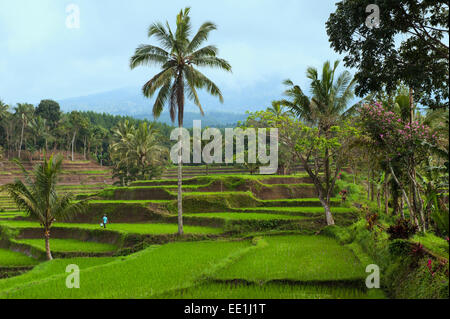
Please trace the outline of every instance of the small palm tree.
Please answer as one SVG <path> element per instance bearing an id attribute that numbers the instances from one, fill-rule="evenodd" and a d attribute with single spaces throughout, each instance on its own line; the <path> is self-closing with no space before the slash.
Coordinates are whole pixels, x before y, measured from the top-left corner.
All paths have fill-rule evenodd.
<path id="1" fill-rule="evenodd" d="M 18 160 L 16 162 L 22 170 L 25 176 L 25 183 L 19 180 L 9 184 L 7 184 L 2 187 L 10 196 L 19 208 L 23 210 L 30 216 L 38 220 L 43 228 L 44 232 L 46 254 L 48 261 L 52 259 L 49 240 L 50 238 L 50 230 L 54 222 L 58 219 L 66 220 L 85 209 L 84 202 L 73 202 L 73 195 L 70 193 L 59 195 L 56 190 L 56 186 L 58 177 L 62 170 L 62 155 L 54 158 L 53 154 L 48 161 L 44 155 L 44 161 L 34 166 L 30 176 Z"/>
<path id="2" fill-rule="evenodd" d="M 159 117 L 165 105 L 169 108 L 172 123 L 178 114 L 178 127 L 183 128 L 183 120 L 185 100 L 185 93 L 199 108 L 202 115 L 204 114 L 196 89 L 205 89 L 212 95 L 218 97 L 222 103 L 223 98 L 220 90 L 216 84 L 193 66 L 218 68 L 227 71 L 231 71 L 231 66 L 227 61 L 217 57 L 218 49 L 214 46 L 210 45 L 200 48 L 203 42 L 207 40 L 210 32 L 216 29 L 216 25 L 211 22 L 206 22 L 201 25 L 197 33 L 190 40 L 191 26 L 189 14 L 191 8 L 186 8 L 177 15 L 175 32 L 173 33 L 168 23 L 154 23 L 148 30 L 148 37 L 156 36 L 163 48 L 151 45 L 140 45 L 136 50 L 130 61 L 130 66 L 132 70 L 138 66 L 153 64 L 160 65 L 162 70 L 146 83 L 142 89 L 144 96 L 150 98 L 159 89 L 153 108 L 153 114 L 155 118 Z M 182 208 L 182 165 L 181 146 L 178 155 L 178 234 L 183 235 Z M 180 135 L 179 142 L 180 147 L 182 139 Z"/>

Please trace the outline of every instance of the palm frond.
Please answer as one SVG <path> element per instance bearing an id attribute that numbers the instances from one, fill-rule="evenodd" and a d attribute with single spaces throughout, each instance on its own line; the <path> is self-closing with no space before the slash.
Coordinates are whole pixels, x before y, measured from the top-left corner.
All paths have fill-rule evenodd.
<path id="1" fill-rule="evenodd" d="M 164 106 L 168 101 L 170 96 L 171 88 L 171 83 L 170 78 L 169 78 L 162 87 L 159 92 L 154 104 L 152 113 L 153 113 L 154 118 L 159 118 Z"/>
<path id="2" fill-rule="evenodd" d="M 195 51 L 203 42 L 207 40 L 210 32 L 217 29 L 216 25 L 214 23 L 210 22 L 204 22 L 200 27 L 196 34 L 192 39 L 189 44 L 187 48 L 187 53 L 190 53 Z"/>
<path id="3" fill-rule="evenodd" d="M 192 67 L 190 67 L 189 70 L 192 74 L 191 76 L 192 82 L 196 88 L 205 88 L 208 92 L 210 94 L 214 96 L 218 97 L 220 102 L 223 103 L 223 97 L 221 92 L 217 85 L 199 71 Z"/>
<path id="4" fill-rule="evenodd" d="M 220 58 L 214 57 L 203 57 L 201 58 L 192 58 L 190 61 L 191 63 L 196 65 L 200 67 L 206 67 L 217 68 L 230 72 L 232 71 L 232 68 L 230 64 L 225 60 Z"/>
<path id="5" fill-rule="evenodd" d="M 156 90 L 164 85 L 169 81 L 170 81 L 174 74 L 174 70 L 170 68 L 171 69 L 165 69 L 157 74 L 151 79 L 147 82 L 144 85 L 142 89 L 143 95 L 147 97 L 151 98 L 156 91 Z"/>
<path id="6" fill-rule="evenodd" d="M 167 31 L 163 24 L 159 22 L 152 24 L 149 28 L 148 33 L 148 37 L 150 37 L 155 36 L 160 42 L 166 50 L 171 50 L 173 49 L 174 41 L 173 37 L 171 34 L 170 28 L 169 26 Z"/>
<path id="7" fill-rule="evenodd" d="M 166 63 L 169 58 L 169 53 L 163 49 L 155 46 L 149 45 L 141 45 L 135 50 L 135 54 L 130 58 L 130 68 L 133 69 L 141 65 L 149 65 L 154 64 L 158 65 Z"/>

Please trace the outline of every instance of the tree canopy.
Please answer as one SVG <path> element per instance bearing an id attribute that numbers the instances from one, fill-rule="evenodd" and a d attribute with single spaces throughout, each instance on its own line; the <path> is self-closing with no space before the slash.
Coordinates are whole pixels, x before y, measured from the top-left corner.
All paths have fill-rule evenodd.
<path id="1" fill-rule="evenodd" d="M 349 0 L 336 3 L 336 11 L 331 14 L 326 24 L 326 28 L 332 48 L 339 53 L 345 53 L 344 61 L 346 66 L 357 69 L 355 76 L 357 82 L 356 93 L 360 96 L 386 88 L 390 93 L 395 89 L 399 81 L 403 82 L 414 91 L 415 99 L 422 104 L 431 108 L 448 108 L 449 91 L 448 87 L 449 75 L 449 48 L 448 44 L 449 26 L 449 8 L 448 1 L 442 0 L 376 0 Z M 380 19 L 379 27 L 369 28 L 365 22 L 368 15 L 365 10 L 369 4 L 375 4 L 379 7 Z"/>

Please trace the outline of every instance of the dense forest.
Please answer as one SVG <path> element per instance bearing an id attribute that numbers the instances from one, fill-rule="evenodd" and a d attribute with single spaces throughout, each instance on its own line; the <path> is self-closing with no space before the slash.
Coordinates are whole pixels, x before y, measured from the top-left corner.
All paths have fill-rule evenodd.
<path id="1" fill-rule="evenodd" d="M 90 111 L 73 111 L 69 113 L 61 111 L 59 104 L 52 100 L 42 100 L 37 106 L 27 103 L 19 103 L 15 106 L 10 106 L 0 101 L 0 156 L 5 159 L 10 159 L 15 157 L 25 160 L 41 159 L 44 152 L 61 151 L 67 151 L 68 159 L 72 160 L 73 153 L 83 154 L 84 159 L 94 160 L 103 165 L 111 165 L 110 146 L 113 140 L 112 130 L 121 122 L 126 121 L 136 127 L 142 123 L 148 123 L 152 121 L 137 119 L 127 116 L 112 115 L 105 113 L 98 113 Z M 170 146 L 168 137 L 172 127 L 166 124 L 154 122 L 153 127 L 159 132 L 161 145 Z"/>

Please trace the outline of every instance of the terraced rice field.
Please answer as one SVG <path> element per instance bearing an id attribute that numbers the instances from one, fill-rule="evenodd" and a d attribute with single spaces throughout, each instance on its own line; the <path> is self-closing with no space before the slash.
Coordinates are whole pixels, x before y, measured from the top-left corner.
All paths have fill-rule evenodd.
<path id="1" fill-rule="evenodd" d="M 22 276 L 0 281 L 0 298 L 35 298 L 45 295 L 54 298 L 133 298 L 196 297 L 217 298 L 221 287 L 227 287 L 222 296 L 229 298 L 241 298 L 245 292 L 253 292 L 246 298 L 275 298 L 283 296 L 285 298 L 355 298 L 368 297 L 369 293 L 356 282 L 343 282 L 343 279 L 360 279 L 361 266 L 356 261 L 348 264 L 346 268 L 339 266 L 333 270 L 332 265 L 324 266 L 324 256 L 321 260 L 309 259 L 310 250 L 304 254 L 299 253 L 301 246 L 317 242 L 317 238 L 283 236 L 278 238 L 265 238 L 254 244 L 248 241 L 216 241 L 181 243 L 171 243 L 161 246 L 154 246 L 130 256 L 109 259 L 106 263 L 90 265 L 80 265 L 83 284 L 80 289 L 66 289 L 64 285 L 65 273 L 59 260 L 48 262 L 46 268 L 32 271 Z M 269 277 L 264 277 L 265 285 L 257 285 L 243 283 L 234 286 L 226 279 L 231 278 L 234 282 L 238 279 L 246 278 L 250 280 L 259 279 L 264 273 Z M 277 257 L 288 257 L 273 263 L 264 258 L 258 266 L 248 261 L 257 255 L 266 256 L 272 252 Z M 348 250 L 339 246 L 337 252 L 332 255 L 339 258 L 338 263 L 344 264 L 346 258 L 357 258 Z M 305 285 L 304 281 L 318 278 L 325 279 L 327 284 Z M 331 242 L 319 240 L 317 250 L 333 248 Z M 291 251 L 283 245 L 288 242 L 298 244 Z M 306 266 L 316 267 L 314 274 L 301 269 Z M 310 265 L 298 264 L 309 260 Z M 261 272 L 254 267 L 263 265 Z M 44 278 L 43 271 L 52 276 Z M 291 282 L 286 285 L 282 280 Z M 13 286 L 7 281 L 14 281 Z M 275 270 L 282 268 L 281 273 Z M 78 260 L 71 260 L 75 264 Z"/>
<path id="2" fill-rule="evenodd" d="M 117 248 L 115 245 L 102 243 L 90 242 L 76 240 L 70 239 L 51 239 L 51 249 L 56 252 L 111 252 L 116 250 Z M 18 243 L 26 244 L 39 249 L 44 250 L 45 248 L 45 243 L 44 239 L 23 239 L 21 240 L 17 240 Z"/>
<path id="3" fill-rule="evenodd" d="M 206 283 L 208 284 L 199 285 L 191 288 L 174 291 L 159 295 L 155 298 L 166 299 L 247 299 L 251 296 L 251 299 L 381 299 L 385 296 L 378 291 L 371 290 L 365 291 L 357 288 L 347 287 L 337 287 L 306 285 L 301 286 L 297 285 L 289 285 L 277 283 L 271 283 L 263 285 L 257 284 L 237 283 Z"/>
<path id="4" fill-rule="evenodd" d="M 11 260 L 16 256 L 19 264 L 37 266 L 26 273 L 12 278 L 0 280 L 0 298 L 306 298 L 383 298 L 382 293 L 367 290 L 364 285 L 366 260 L 360 260 L 351 247 L 342 246 L 330 238 L 315 235 L 324 224 L 323 210 L 304 174 L 292 176 L 271 176 L 243 175 L 244 171 L 218 168 L 207 175 L 200 172 L 204 167 L 186 169 L 184 185 L 184 236 L 177 236 L 176 184 L 169 171 L 161 180 L 135 182 L 129 187 L 113 187 L 100 183 L 88 185 L 62 185 L 57 189 L 62 192 L 72 192 L 89 198 L 89 211 L 68 222 L 56 221 L 51 232 L 50 245 L 56 255 L 63 257 L 43 263 L 44 242 L 39 224 L 16 209 L 0 213 L 0 234 L 4 229 L 12 234 L 8 246 L 12 249 L 19 249 L 26 254 L 0 250 L 0 259 Z M 65 289 L 65 266 L 72 263 L 79 265 L 83 282 L 80 289 Z M 357 212 L 355 208 L 340 206 L 340 199 L 332 199 L 332 210 L 338 223 L 346 223 L 352 220 Z M 102 214 L 106 214 L 111 222 L 105 230 L 100 225 Z M 72 258 L 81 254 L 100 256 L 106 253 L 111 257 L 96 257 Z M 36 249 L 41 255 L 32 254 Z"/>
<path id="5" fill-rule="evenodd" d="M 0 267 L 4 267 L 25 266 L 33 266 L 39 263 L 38 262 L 38 261 L 32 258 L 21 253 L 5 249 L 0 248 Z"/>
<path id="6" fill-rule="evenodd" d="M 240 279 L 256 283 L 277 280 L 289 280 L 302 282 L 317 281 L 362 281 L 365 276 L 365 268 L 351 251 L 340 245 L 330 238 L 318 236 L 274 236 L 272 237 L 264 237 L 265 244 L 262 248 L 254 250 L 245 256 L 237 263 L 216 273 L 214 278 L 224 280 Z"/>
<path id="7" fill-rule="evenodd" d="M 188 214 L 185 216 L 191 216 L 209 218 L 215 218 L 227 220 L 299 220 L 307 217 L 301 216 L 293 216 L 278 214 L 256 213 L 229 213 L 223 212 L 225 213 L 208 213 Z"/>
<path id="8" fill-rule="evenodd" d="M 178 228 L 177 224 L 151 223 L 134 223 L 130 224 L 122 223 L 112 223 L 107 225 L 106 230 L 137 234 L 172 234 L 177 232 Z M 72 223 L 55 223 L 52 227 L 59 228 L 77 228 L 91 230 L 105 230 L 100 224 Z M 184 229 L 186 233 L 201 234 L 218 234 L 222 232 L 220 228 L 196 226 L 185 226 Z M 40 226 L 37 222 L 31 221 L 0 221 L 0 225 L 4 225 L 13 228 L 40 228 Z"/>

